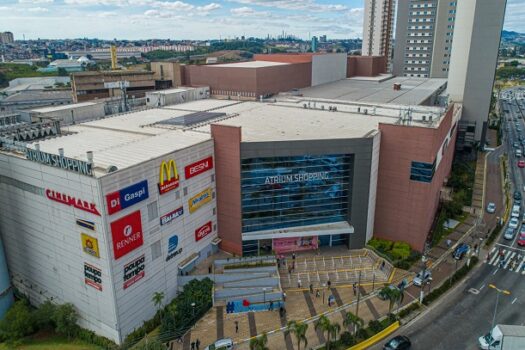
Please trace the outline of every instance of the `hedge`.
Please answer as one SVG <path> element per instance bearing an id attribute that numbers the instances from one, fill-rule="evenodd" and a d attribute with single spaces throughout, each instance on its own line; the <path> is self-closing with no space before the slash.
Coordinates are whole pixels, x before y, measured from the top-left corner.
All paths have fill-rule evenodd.
<path id="1" fill-rule="evenodd" d="M 380 255 L 388 260 L 397 268 L 408 270 L 416 262 L 420 260 L 421 255 L 417 252 L 412 250 L 409 244 L 401 241 L 395 242 L 383 239 L 373 238 L 366 244 L 370 247 Z"/>
<path id="2" fill-rule="evenodd" d="M 486 248 L 487 247 L 491 245 L 497 237 L 499 234 L 503 226 L 498 222 L 497 224 L 490 234 L 485 243 Z"/>

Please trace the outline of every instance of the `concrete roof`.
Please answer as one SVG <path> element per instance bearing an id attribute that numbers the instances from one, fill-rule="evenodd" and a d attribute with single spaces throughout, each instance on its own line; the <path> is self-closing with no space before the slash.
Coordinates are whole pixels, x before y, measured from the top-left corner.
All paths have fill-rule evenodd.
<path id="1" fill-rule="evenodd" d="M 274 66 L 289 65 L 289 63 L 274 62 L 266 61 L 249 61 L 245 62 L 231 63 L 224 64 L 220 64 L 208 65 L 208 67 L 221 67 L 242 68 L 257 68 Z"/>
<path id="2" fill-rule="evenodd" d="M 28 102 L 36 102 L 48 100 L 52 101 L 61 100 L 72 100 L 71 91 L 67 90 L 52 90 L 48 91 L 30 90 L 23 90 L 8 96 L 8 97 L 0 100 L 0 103 Z"/>
<path id="3" fill-rule="evenodd" d="M 66 110 L 85 107 L 91 106 L 99 104 L 100 103 L 92 102 L 83 102 L 81 103 L 62 105 L 52 106 L 40 108 L 32 109 L 29 111 L 36 113 L 46 113 L 64 110 Z"/>
<path id="4" fill-rule="evenodd" d="M 309 88 L 301 89 L 300 93 L 307 97 L 371 103 L 391 103 L 399 105 L 418 105 L 422 103 L 446 84 L 447 79 L 436 79 L 405 77 L 394 77 L 394 78 L 381 81 L 372 81 L 369 79 L 357 80 L 359 79 L 346 79 Z M 397 91 L 393 89 L 393 84 L 401 84 L 401 90 Z"/>

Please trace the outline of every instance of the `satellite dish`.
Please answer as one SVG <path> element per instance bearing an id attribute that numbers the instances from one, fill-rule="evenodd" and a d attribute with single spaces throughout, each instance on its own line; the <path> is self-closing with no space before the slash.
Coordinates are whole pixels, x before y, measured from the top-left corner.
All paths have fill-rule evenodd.
<path id="1" fill-rule="evenodd" d="M 118 170 L 118 167 L 114 166 L 115 165 L 111 165 L 107 167 L 106 170 L 107 173 L 111 173 L 114 172 Z"/>

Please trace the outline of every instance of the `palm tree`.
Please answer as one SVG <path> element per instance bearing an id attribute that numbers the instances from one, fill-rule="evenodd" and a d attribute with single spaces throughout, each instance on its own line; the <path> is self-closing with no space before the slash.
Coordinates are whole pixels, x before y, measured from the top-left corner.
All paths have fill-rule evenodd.
<path id="1" fill-rule="evenodd" d="M 268 341 L 268 340 L 266 332 L 263 333 L 263 334 L 257 337 L 251 339 L 249 344 L 250 350 L 268 350 L 270 349 L 266 346 Z"/>
<path id="2" fill-rule="evenodd" d="M 152 297 L 152 300 L 159 313 L 161 308 L 164 297 L 165 296 L 163 292 L 155 292 Z"/>
<path id="3" fill-rule="evenodd" d="M 397 288 L 390 288 L 390 286 L 385 286 L 381 291 L 381 293 L 385 296 L 388 301 L 389 299 L 389 313 L 391 313 L 393 307 L 396 302 L 401 302 L 403 297 L 401 291 Z"/>
<path id="4" fill-rule="evenodd" d="M 345 317 L 343 321 L 343 326 L 348 327 L 353 326 L 354 330 L 353 334 L 356 334 L 360 328 L 361 329 L 363 327 L 364 323 L 363 319 L 362 319 L 356 315 L 350 312 L 347 312 Z"/>
<path id="5" fill-rule="evenodd" d="M 307 330 L 308 328 L 308 324 L 299 321 L 289 321 L 287 325 L 287 328 L 285 332 L 285 335 L 292 333 L 295 335 L 297 342 L 298 346 L 298 350 L 300 350 L 300 346 L 303 341 L 305 347 L 307 346 L 308 342 L 306 335 Z"/>
<path id="6" fill-rule="evenodd" d="M 315 329 L 321 329 L 322 333 L 326 332 L 327 334 L 326 349 L 329 350 L 331 345 L 332 337 L 335 341 L 337 338 L 337 334 L 339 333 L 340 329 L 340 325 L 337 323 L 333 323 L 324 315 L 322 315 L 315 323 Z"/>

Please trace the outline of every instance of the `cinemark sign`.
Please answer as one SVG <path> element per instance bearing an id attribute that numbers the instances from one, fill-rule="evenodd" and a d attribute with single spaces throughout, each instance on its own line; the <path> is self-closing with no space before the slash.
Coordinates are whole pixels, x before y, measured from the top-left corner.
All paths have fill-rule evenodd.
<path id="1" fill-rule="evenodd" d="M 199 241 L 208 235 L 212 232 L 212 223 L 211 221 L 207 222 L 207 223 L 195 230 L 195 240 L 198 241 Z"/>
<path id="2" fill-rule="evenodd" d="M 100 216 L 100 214 L 97 209 L 95 204 L 76 198 L 72 196 L 55 191 L 46 188 L 46 196 L 51 200 L 70 206 L 72 206 L 78 209 Z"/>
<path id="3" fill-rule="evenodd" d="M 209 170 L 213 168 L 213 159 L 210 155 L 210 157 L 204 159 L 197 162 L 191 164 L 185 167 L 185 178 L 188 179 L 198 175 Z"/>
<path id="4" fill-rule="evenodd" d="M 161 195 L 179 187 L 179 177 L 176 164 L 174 160 L 171 160 L 168 162 L 163 161 L 160 166 L 159 185 L 158 183 L 159 192 Z"/>

